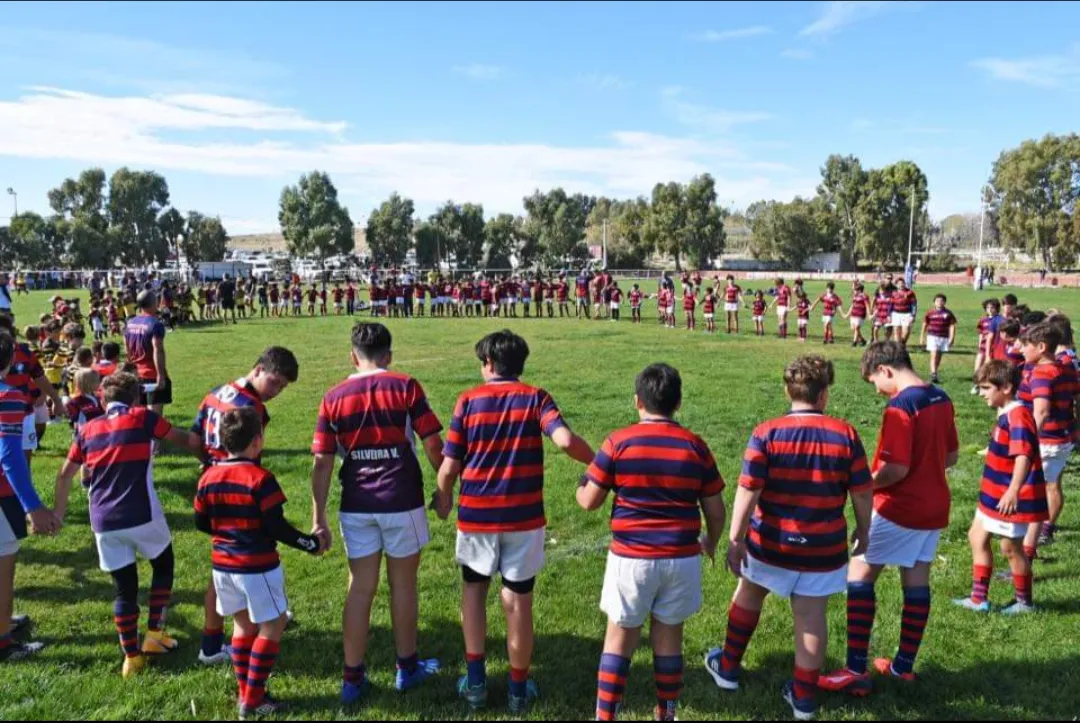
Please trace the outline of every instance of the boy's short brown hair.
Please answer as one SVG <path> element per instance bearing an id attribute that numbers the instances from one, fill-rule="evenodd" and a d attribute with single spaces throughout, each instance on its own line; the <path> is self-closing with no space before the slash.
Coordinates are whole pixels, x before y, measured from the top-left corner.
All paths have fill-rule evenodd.
<path id="1" fill-rule="evenodd" d="M 92 368 L 94 361 L 94 355 L 92 350 L 87 347 L 82 347 L 75 353 L 75 366 L 82 368 Z"/>
<path id="2" fill-rule="evenodd" d="M 878 368 L 884 366 L 904 370 L 912 370 L 913 366 L 907 347 L 897 341 L 882 341 L 873 343 L 866 349 L 861 364 L 861 372 L 864 379 L 868 379 Z"/>
<path id="3" fill-rule="evenodd" d="M 1062 336 L 1061 344 L 1071 348 L 1074 344 L 1074 337 L 1070 320 L 1065 314 L 1058 312 L 1050 314 L 1046 321 L 1060 331 Z"/>
<path id="4" fill-rule="evenodd" d="M 103 397 L 106 404 L 115 402 L 129 406 L 135 405 L 140 395 L 140 383 L 138 377 L 133 374 L 118 371 L 106 378 L 102 384 Z"/>
<path id="5" fill-rule="evenodd" d="M 800 402 L 817 405 L 822 395 L 834 382 L 835 376 L 834 366 L 831 361 L 819 355 L 805 355 L 797 358 L 787 366 L 784 372 L 784 380 L 788 394 L 793 402 Z"/>
<path id="6" fill-rule="evenodd" d="M 233 455 L 238 455 L 248 448 L 255 439 L 263 433 L 262 420 L 254 407 L 242 407 L 230 411 L 223 415 L 219 430 L 219 434 L 222 445 L 226 451 Z"/>
<path id="7" fill-rule="evenodd" d="M 1022 344 L 1040 345 L 1045 344 L 1049 354 L 1053 355 L 1062 342 L 1062 333 L 1057 327 L 1047 322 L 1042 322 L 1025 329 L 1020 336 L 1020 340 Z"/>
<path id="8" fill-rule="evenodd" d="M 1023 371 L 1023 366 L 1017 366 L 1005 360 L 991 360 L 979 368 L 974 380 L 976 385 L 988 384 L 1000 389 L 1010 387 L 1014 396 L 1017 392 L 1021 383 Z"/>

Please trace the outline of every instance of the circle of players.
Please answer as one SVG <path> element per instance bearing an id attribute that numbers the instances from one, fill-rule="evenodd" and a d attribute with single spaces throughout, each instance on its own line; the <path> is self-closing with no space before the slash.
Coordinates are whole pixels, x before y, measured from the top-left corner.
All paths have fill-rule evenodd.
<path id="1" fill-rule="evenodd" d="M 395 688 L 411 690 L 440 671 L 440 662 L 419 656 L 417 570 L 429 533 L 415 434 L 438 479 L 429 505 L 443 521 L 451 516 L 458 481 L 456 560 L 461 570 L 465 669 L 457 693 L 475 711 L 487 706 L 486 601 L 493 576 L 500 575 L 510 671 L 507 703 L 512 714 L 525 713 L 540 691 L 529 675 L 534 640 L 532 608 L 535 580 L 544 566 L 545 525 L 542 435 L 586 468 L 575 496 L 583 510 L 599 510 L 613 496 L 612 537 L 599 605 L 609 619 L 597 679 L 596 717 L 612 721 L 622 708 L 632 656 L 649 621 L 659 720 L 674 720 L 684 672 L 683 624 L 702 608 L 702 555 L 715 559 L 728 516 L 721 494 L 725 486 L 707 443 L 674 419 L 683 401 L 680 373 L 666 364 L 649 365 L 634 381 L 638 423 L 612 433 L 597 450 L 571 431 L 550 394 L 521 380 L 529 353 L 527 341 L 508 330 L 487 335 L 475 346 L 483 383 L 460 394 L 445 434 L 417 379 L 391 370 L 392 334 L 377 320 L 353 327 L 349 356 L 356 372 L 324 395 L 314 426 L 313 529 L 307 535 L 285 521 L 281 486 L 261 461 L 268 403 L 300 375 L 297 357 L 282 346 L 266 349 L 247 376 L 213 390 L 202 402 L 192 431 L 176 429 L 161 416 L 165 333 L 157 296 L 146 291 L 126 335 L 128 362 L 102 358 L 80 345 L 86 333 L 68 308 L 61 352 L 73 361 L 54 387 L 37 360 L 50 339 L 17 343 L 12 317 L 0 315 L 0 618 L 0 661 L 8 664 L 34 656 L 44 645 L 15 640 L 31 627 L 28 618 L 11 615 L 16 554 L 28 531 L 55 535 L 63 525 L 73 480 L 81 474 L 101 566 L 115 581 L 114 622 L 124 656 L 123 678 L 144 672 L 148 659 L 174 651 L 180 643 L 164 631 L 175 569 L 170 533 L 153 488 L 151 458 L 162 441 L 192 452 L 205 464 L 194 503 L 196 527 L 212 537 L 212 568 L 199 661 L 233 665 L 241 719 L 277 713 L 285 706 L 266 691 L 290 616 L 277 542 L 320 556 L 334 544 L 327 512 L 331 476 L 339 459 L 342 489 L 339 526 L 351 572 L 343 633 L 342 704 L 355 705 L 371 691 L 365 662 L 371 608 L 386 557 L 397 660 Z M 945 474 L 960 454 L 952 404 L 945 392 L 918 377 L 902 338 L 871 343 L 862 358 L 861 376 L 888 399 L 876 453 L 869 462 L 855 427 L 827 414 L 833 363 L 816 354 L 798 357 L 783 372 L 791 413 L 756 426 L 747 445 L 728 531 L 726 567 L 738 577 L 723 646 L 707 653 L 704 669 L 723 691 L 739 690 L 742 662 L 769 593 L 790 599 L 795 623 L 793 676 L 780 692 L 797 720 L 813 719 L 820 690 L 866 696 L 875 688 L 869 673 L 910 683 L 931 610 L 930 575 L 941 532 L 948 526 L 951 498 Z M 1074 442 L 1078 377 L 1070 320 L 1058 313 L 1031 312 L 1010 296 L 986 303 L 975 389 L 996 412 L 970 538 L 974 558 L 972 592 L 954 604 L 987 614 L 997 537 L 1016 596 L 998 612 L 1010 616 L 1033 612 L 1032 567 L 1038 547 L 1051 542 L 1063 504 L 1059 482 Z M 42 407 L 63 405 L 75 429 L 74 441 L 57 478 L 53 511 L 42 505 L 31 480 L 30 466 Z M 868 653 L 876 609 L 875 584 L 884 567 L 900 568 L 904 608 L 897 654 L 871 662 Z M 842 669 L 824 674 L 828 598 L 847 592 L 848 656 Z M 146 633 L 140 645 L 137 556 L 148 559 L 152 568 Z M 845 507 L 850 498 L 857 522 L 849 555 Z M 224 617 L 233 617 L 231 645 L 225 645 Z"/>

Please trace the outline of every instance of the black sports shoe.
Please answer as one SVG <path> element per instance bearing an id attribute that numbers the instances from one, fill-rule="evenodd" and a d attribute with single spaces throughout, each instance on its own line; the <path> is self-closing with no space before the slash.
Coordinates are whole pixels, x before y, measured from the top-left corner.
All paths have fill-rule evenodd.
<path id="1" fill-rule="evenodd" d="M 13 643 L 0 652 L 0 662 L 16 662 L 25 660 L 35 655 L 43 650 L 45 645 L 39 642 L 30 642 L 26 643 Z"/>
<path id="2" fill-rule="evenodd" d="M 287 706 L 273 698 L 269 693 L 265 693 L 262 703 L 252 708 L 241 704 L 239 708 L 239 720 L 248 720 L 261 718 L 283 712 L 287 709 Z"/>

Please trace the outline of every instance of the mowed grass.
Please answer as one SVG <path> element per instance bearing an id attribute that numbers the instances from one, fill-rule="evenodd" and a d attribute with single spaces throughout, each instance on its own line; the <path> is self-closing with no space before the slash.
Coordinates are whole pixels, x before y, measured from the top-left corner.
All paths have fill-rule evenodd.
<path id="1" fill-rule="evenodd" d="M 822 348 L 820 320 L 815 313 L 810 344 L 777 341 L 772 317 L 767 339 L 755 339 L 747 312 L 741 337 L 659 329 L 651 302 L 642 325 L 568 320 L 391 320 L 396 368 L 419 378 L 444 425 L 459 393 L 481 380 L 472 345 L 485 333 L 508 326 L 525 336 L 533 350 L 523 379 L 549 389 L 572 427 L 595 446 L 611 431 L 634 421 L 633 376 L 648 363 L 665 360 L 679 368 L 685 381 L 681 421 L 710 443 L 726 482 L 729 509 L 747 437 L 758 422 L 786 411 L 780 372 L 796 354 L 823 351 L 838 364 L 830 412 L 854 422 L 872 453 L 884 403 L 858 375 L 859 350 L 851 349 L 845 323 L 836 346 Z M 966 534 L 973 513 L 992 411 L 969 393 L 975 327 L 983 294 L 950 287 L 950 305 L 960 318 L 959 348 L 944 360 L 944 385 L 956 404 L 962 451 L 960 465 L 949 474 L 955 504 L 933 577 L 934 608 L 917 668 L 923 679 L 914 687 L 878 681 L 875 696 L 865 701 L 822 695 L 821 717 L 841 719 L 1071 719 L 1080 709 L 1080 501 L 1067 507 L 1059 540 L 1038 562 L 1035 593 L 1040 614 L 1016 620 L 973 616 L 948 602 L 969 592 L 971 559 Z M 192 458 L 168 454 L 155 464 L 156 485 L 175 538 L 178 575 L 167 627 L 183 644 L 179 652 L 155 662 L 145 676 L 125 683 L 120 676 L 121 655 L 112 626 L 112 581 L 99 570 L 82 491 L 74 490 L 66 527 L 57 538 L 31 538 L 19 556 L 16 607 L 36 619 L 35 636 L 49 647 L 33 662 L 0 666 L 0 719 L 207 719 L 235 717 L 232 671 L 197 664 L 203 596 L 210 573 L 209 540 L 194 529 L 190 509 L 200 469 Z M 340 616 L 346 587 L 346 563 L 340 542 L 321 560 L 283 550 L 288 592 L 299 624 L 287 632 L 272 687 L 297 719 L 447 719 L 467 715 L 455 694 L 456 678 L 465 671 L 459 622 L 460 574 L 454 560 L 454 527 L 431 516 L 433 539 L 421 566 L 421 655 L 440 658 L 444 670 L 429 686 L 402 696 L 393 691 L 394 654 L 385 586 L 376 604 L 368 659 L 375 690 L 365 706 L 345 711 L 337 701 L 341 668 Z M 166 412 L 174 424 L 188 425 L 207 390 L 244 374 L 265 345 L 287 344 L 300 358 L 300 380 L 272 403 L 265 460 L 289 494 L 286 515 L 302 529 L 310 525 L 309 448 L 320 396 L 349 373 L 349 318 L 256 321 L 183 330 L 166 338 L 177 400 Z M 549 448 L 546 463 L 548 563 L 537 584 L 535 676 L 544 695 L 530 715 L 536 719 L 585 719 L 593 715 L 596 671 L 606 620 L 597 608 L 608 541 L 607 512 L 583 513 L 573 501 L 582 467 Z M 707 649 L 722 644 L 734 578 L 719 565 L 705 572 L 705 609 L 686 626 L 686 675 L 680 716 L 683 720 L 788 718 L 778 691 L 792 669 L 792 619 L 786 601 L 771 599 L 746 657 L 743 689 L 735 695 L 719 693 L 701 666 Z M 504 718 L 507 666 L 502 612 L 493 593 L 489 609 L 490 710 L 481 720 Z M 899 636 L 901 592 L 895 571 L 882 577 L 872 655 L 893 655 Z M 651 653 L 645 645 L 634 658 L 624 718 L 650 718 L 654 704 Z M 53 480 L 71 436 L 67 427 L 52 426 L 32 467 L 38 490 L 51 503 Z M 1080 319 L 1080 292 L 1018 290 L 1021 300 L 1036 308 L 1056 307 Z M 843 664 L 846 643 L 844 598 L 831 601 L 828 667 Z M 16 301 L 21 324 L 44 309 L 46 293 Z M 1011 585 L 995 582 L 990 594 L 997 605 L 1011 598 Z M 919 297 L 925 309 L 936 289 L 919 287 Z M 1065 488 L 1075 489 L 1076 467 L 1069 466 Z M 915 365 L 925 373 L 928 356 L 918 354 Z M 435 477 L 424 464 L 429 494 Z M 141 564 L 144 589 L 149 580 L 149 566 Z"/>

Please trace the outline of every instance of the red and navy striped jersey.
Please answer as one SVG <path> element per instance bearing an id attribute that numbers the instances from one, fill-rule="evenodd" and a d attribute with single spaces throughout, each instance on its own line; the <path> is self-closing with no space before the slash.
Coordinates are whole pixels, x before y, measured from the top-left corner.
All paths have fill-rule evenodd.
<path id="1" fill-rule="evenodd" d="M 128 321 L 124 333 L 128 361 L 135 364 L 139 379 L 151 381 L 157 379 L 157 371 L 153 351 L 153 339 L 164 340 L 165 335 L 165 326 L 156 316 L 145 314 L 140 314 Z"/>
<path id="2" fill-rule="evenodd" d="M 552 397 L 545 391 L 509 378 L 496 378 L 461 394 L 457 402 L 444 447 L 444 457 L 463 463 L 457 528 L 463 532 L 487 533 L 525 531 L 542 528 L 546 525 L 543 495 L 544 471 L 543 435 L 550 436 L 566 425 Z"/>
<path id="3" fill-rule="evenodd" d="M 68 455 L 68 460 L 84 466 L 89 474 L 90 521 L 93 531 L 97 533 L 126 529 L 146 524 L 163 516 L 153 485 L 152 472 L 152 441 L 166 438 L 172 427 L 167 421 L 147 408 L 111 403 L 105 414 L 87 423 L 77 434 Z"/>
<path id="4" fill-rule="evenodd" d="M 953 404 L 945 392 L 935 386 L 914 386 L 901 391 L 890 399 L 886 408 L 872 468 L 875 473 L 888 463 L 909 467 L 909 472 L 904 479 L 892 485 L 875 491 L 875 510 L 883 517 L 896 524 L 910 529 L 929 530 L 945 529 L 948 525 L 951 502 L 951 495 L 946 477 L 946 458 L 959 449 Z"/>
<path id="5" fill-rule="evenodd" d="M 0 437 L 9 438 L 17 442 L 18 448 L 22 450 L 23 428 L 24 420 L 32 410 L 30 398 L 23 389 L 9 382 L 8 378 L 4 377 L 0 382 Z M 11 497 L 14 502 L 13 510 L 18 518 L 25 519 L 25 514 L 21 506 L 15 498 L 15 492 L 0 466 L 0 504 L 6 504 L 4 501 Z"/>
<path id="6" fill-rule="evenodd" d="M 800 299 L 796 305 L 797 315 L 799 319 L 809 320 L 811 305 L 808 299 Z"/>
<path id="7" fill-rule="evenodd" d="M 791 295 L 791 288 L 785 284 L 777 287 L 777 305 L 783 307 L 789 306 Z"/>
<path id="8" fill-rule="evenodd" d="M 207 469 L 200 479 L 194 505 L 196 513 L 210 518 L 212 533 L 212 565 L 214 570 L 235 574 L 260 574 L 276 569 L 281 564 L 275 540 L 263 530 L 263 517 L 273 509 L 284 505 L 286 498 L 274 475 L 251 460 L 234 458 L 223 460 Z"/>
<path id="9" fill-rule="evenodd" d="M 88 422 L 101 416 L 104 412 L 98 399 L 94 395 L 78 394 L 68 401 L 65 411 L 73 429 L 77 432 Z"/>
<path id="10" fill-rule="evenodd" d="M 843 299 L 834 293 L 827 293 L 822 295 L 819 299 L 823 304 L 823 316 L 834 316 L 837 309 L 843 305 Z"/>
<path id="11" fill-rule="evenodd" d="M 853 295 L 850 310 L 850 318 L 863 319 L 867 317 L 870 300 L 868 296 L 862 292 L 858 292 Z"/>
<path id="12" fill-rule="evenodd" d="M 763 300 L 755 300 L 753 304 L 752 312 L 754 316 L 759 317 L 765 314 L 767 303 Z"/>
<path id="13" fill-rule="evenodd" d="M 1056 361 L 1025 366 L 1017 398 L 1033 411 L 1035 399 L 1047 399 L 1050 404 L 1050 416 L 1044 423 L 1039 438 L 1040 444 L 1051 445 L 1063 445 L 1071 442 L 1075 423 L 1076 370 L 1071 364 L 1066 366 Z"/>
<path id="14" fill-rule="evenodd" d="M 37 356 L 27 343 L 17 343 L 11 366 L 4 378 L 4 383 L 21 390 L 32 400 L 38 397 L 41 393 L 33 380 L 44 376 L 44 370 Z"/>
<path id="15" fill-rule="evenodd" d="M 639 290 L 631 290 L 629 293 L 629 299 L 631 307 L 636 308 L 640 306 L 642 298 L 642 292 Z"/>
<path id="16" fill-rule="evenodd" d="M 1005 407 L 1000 413 L 992 431 L 981 483 L 979 499 L 979 510 L 990 518 L 1016 523 L 1031 523 L 1049 520 L 1048 505 L 1036 424 L 1032 412 L 1020 402 L 1014 402 Z M 1010 516 L 1002 515 L 996 508 L 1011 484 L 1016 460 L 1019 456 L 1027 457 L 1031 465 L 1026 479 L 1020 491 L 1016 513 Z"/>
<path id="17" fill-rule="evenodd" d="M 715 313 L 717 298 L 715 294 L 706 294 L 703 299 L 703 307 L 704 313 L 709 314 Z"/>
<path id="18" fill-rule="evenodd" d="M 579 298 L 588 296 L 589 286 L 592 277 L 585 275 L 581 275 L 576 278 L 576 293 Z"/>
<path id="19" fill-rule="evenodd" d="M 957 319 L 950 310 L 946 309 L 939 310 L 935 308 L 925 314 L 924 322 L 926 326 L 928 336 L 943 338 L 948 338 L 950 333 L 950 328 L 957 323 Z"/>
<path id="20" fill-rule="evenodd" d="M 917 303 L 917 298 L 915 293 L 912 289 L 902 290 L 898 290 L 893 293 L 892 300 L 893 312 L 900 314 L 912 314 Z"/>
<path id="21" fill-rule="evenodd" d="M 684 310 L 688 312 L 692 312 L 696 308 L 697 300 L 695 296 L 691 293 L 685 293 L 684 296 Z"/>
<path id="22" fill-rule="evenodd" d="M 209 393 L 203 400 L 199 408 L 191 430 L 203 440 L 203 445 L 211 464 L 226 459 L 229 455 L 222 445 L 219 433 L 222 417 L 227 413 L 236 409 L 251 407 L 255 409 L 262 420 L 264 430 L 270 421 L 270 417 L 262 400 L 255 389 L 246 378 L 241 378 L 233 382 L 220 386 Z"/>
<path id="23" fill-rule="evenodd" d="M 849 491 L 861 491 L 870 488 L 871 480 L 864 449 L 858 433 L 850 424 L 818 412 L 800 411 L 761 424 L 753 432 L 744 456 L 740 487 L 762 492 L 753 515 L 747 541 L 749 553 L 765 563 L 786 569 L 807 572 L 824 572 L 844 567 L 848 561 L 848 540 L 845 507 Z"/>
<path id="24" fill-rule="evenodd" d="M 621 303 L 622 297 L 622 290 L 614 287 L 611 291 L 610 300 L 611 302 L 616 304 Z"/>
<path id="25" fill-rule="evenodd" d="M 735 285 L 727 286 L 724 291 L 726 304 L 737 303 L 740 299 L 742 288 L 737 284 Z"/>
<path id="26" fill-rule="evenodd" d="M 313 455 L 339 454 L 344 457 L 339 476 L 342 486 L 341 511 L 345 513 L 398 513 L 424 507 L 423 476 L 415 450 L 414 434 L 423 439 L 442 431 L 442 426 L 431 408 L 419 382 L 405 374 L 383 370 L 370 373 L 355 374 L 326 393 L 321 403 L 312 446 Z"/>
<path id="27" fill-rule="evenodd" d="M 105 380 L 104 379 L 117 371 L 118 367 L 117 362 L 108 361 L 103 359 L 95 362 L 93 365 L 93 369 L 98 373 L 101 380 Z"/>
<path id="28" fill-rule="evenodd" d="M 977 332 L 981 338 L 989 334 L 990 334 L 991 316 L 984 316 L 977 322 Z"/>
<path id="29" fill-rule="evenodd" d="M 644 559 L 693 557 L 701 554 L 701 500 L 722 493 L 724 485 L 711 452 L 703 440 L 674 421 L 657 420 L 642 422 L 615 432 L 606 439 L 585 474 L 584 479 L 615 494 L 611 517 L 612 543 L 610 549 L 613 554 L 623 557 Z"/>
<path id="30" fill-rule="evenodd" d="M 564 302 L 567 300 L 568 296 L 569 287 L 568 283 L 564 281 L 560 281 L 557 287 L 557 297 L 559 302 Z"/>
<path id="31" fill-rule="evenodd" d="M 874 304 L 875 312 L 875 318 L 880 321 L 884 322 L 889 320 L 893 309 L 892 302 L 888 296 L 881 295 L 876 297 Z"/>

